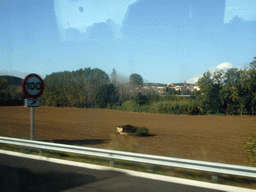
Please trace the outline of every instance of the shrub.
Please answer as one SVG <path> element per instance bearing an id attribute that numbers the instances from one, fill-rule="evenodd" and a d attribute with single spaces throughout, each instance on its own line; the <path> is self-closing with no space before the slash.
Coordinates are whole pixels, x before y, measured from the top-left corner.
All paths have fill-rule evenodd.
<path id="1" fill-rule="evenodd" d="M 123 104 L 122 103 L 121 110 L 126 111 L 134 111 L 135 113 L 137 106 L 134 102 L 134 101 L 129 100 L 127 102 L 126 100 Z"/>
<path id="2" fill-rule="evenodd" d="M 148 103 L 143 105 L 139 105 L 136 101 L 132 100 L 125 101 L 121 106 L 115 107 L 115 109 L 126 111 L 141 112 L 151 113 L 170 114 L 188 114 L 192 115 L 205 114 L 206 111 L 203 111 L 203 108 L 199 106 L 201 105 L 199 103 L 194 100 L 188 99 L 187 100 L 183 99 L 184 100 L 176 101 L 161 101 L 152 103 Z"/>
<path id="3" fill-rule="evenodd" d="M 148 129 L 145 127 L 136 127 L 136 132 L 132 135 L 137 136 L 147 136 L 148 134 Z"/>
<path id="4" fill-rule="evenodd" d="M 148 104 L 149 100 L 147 96 L 146 95 L 142 95 L 142 93 L 140 92 L 135 96 L 134 101 L 135 103 L 140 106 L 147 104 Z"/>
<path id="5" fill-rule="evenodd" d="M 246 144 L 244 146 L 246 150 L 247 154 L 248 157 L 247 162 L 250 166 L 256 166 L 256 135 L 251 134 L 248 138 Z"/>
<path id="6" fill-rule="evenodd" d="M 147 136 L 148 134 L 148 129 L 145 127 L 138 127 L 127 124 L 128 125 L 126 125 L 122 127 L 126 130 L 124 132 L 128 134 L 126 135 L 133 136 Z M 114 133 L 117 135 L 119 135 L 119 133 L 117 132 Z M 125 127 L 128 126 L 132 128 L 132 129 Z M 129 131 L 127 130 L 128 128 L 129 130 Z"/>

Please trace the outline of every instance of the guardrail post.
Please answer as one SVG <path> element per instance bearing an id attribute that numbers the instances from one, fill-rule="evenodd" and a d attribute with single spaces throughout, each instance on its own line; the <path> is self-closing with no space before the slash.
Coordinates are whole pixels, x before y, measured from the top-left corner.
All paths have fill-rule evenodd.
<path id="1" fill-rule="evenodd" d="M 41 149 L 39 149 L 39 155 L 42 156 L 42 154 L 43 150 Z"/>
<path id="2" fill-rule="evenodd" d="M 218 181 L 218 175 L 212 175 L 212 182 L 217 183 Z"/>
<path id="3" fill-rule="evenodd" d="M 114 167 L 114 161 L 113 154 L 110 153 L 110 166 L 113 167 Z"/>

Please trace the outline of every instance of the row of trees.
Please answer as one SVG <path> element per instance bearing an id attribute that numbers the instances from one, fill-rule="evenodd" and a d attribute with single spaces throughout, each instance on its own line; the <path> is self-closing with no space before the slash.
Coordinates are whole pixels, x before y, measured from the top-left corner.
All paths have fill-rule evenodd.
<path id="1" fill-rule="evenodd" d="M 8 106 L 23 105 L 24 103 L 25 96 L 22 91 L 21 86 L 10 85 L 6 79 L 4 78 L 0 78 L 0 106 Z"/>
<path id="2" fill-rule="evenodd" d="M 48 76 L 44 79 L 45 87 L 44 93 L 41 99 L 43 105 L 54 106 L 61 106 L 82 107 L 90 107 L 94 106 L 95 102 L 94 98 L 95 98 L 96 93 L 100 88 L 102 86 L 109 83 L 109 78 L 106 73 L 99 69 L 95 69 L 85 68 L 87 69 L 82 69 L 75 71 L 70 72 L 66 71 L 62 72 L 54 73 Z"/>
<path id="3" fill-rule="evenodd" d="M 202 90 L 191 92 L 196 98 L 179 98 L 174 95 L 178 94 L 173 91 L 172 96 L 160 97 L 155 93 L 142 91 L 136 94 L 133 99 L 125 102 L 120 106 L 116 106 L 115 109 L 132 111 L 143 112 L 178 114 L 214 114 L 218 113 L 229 114 L 249 114 L 256 115 L 256 56 L 251 63 L 249 69 L 244 69 L 232 68 L 226 71 L 222 70 L 217 70 L 212 73 L 209 71 L 203 74 L 203 76 L 198 80 L 198 84 Z M 171 91 L 167 91 L 170 95 Z"/>
<path id="4" fill-rule="evenodd" d="M 44 79 L 45 87 L 44 93 L 41 97 L 41 104 L 51 106 L 90 107 L 109 108 L 113 109 L 126 110 L 145 112 L 173 113 L 178 114 L 182 113 L 193 114 L 220 113 L 234 114 L 241 113 L 256 114 L 256 58 L 250 64 L 250 69 L 244 69 L 232 68 L 226 71 L 218 70 L 212 73 L 209 71 L 203 74 L 203 77 L 198 80 L 198 84 L 202 90 L 192 92 L 195 98 L 179 98 L 173 95 L 177 94 L 172 89 L 166 92 L 173 96 L 160 97 L 154 90 L 147 89 L 143 89 L 143 78 L 137 74 L 131 74 L 129 79 L 125 82 L 121 81 L 114 68 L 110 78 L 103 70 L 87 68 L 69 72 L 67 71 L 54 73 L 48 76 Z M 24 104 L 24 96 L 20 86 L 9 85 L 6 80 L 0 78 L 0 105 L 15 105 Z"/>
<path id="5" fill-rule="evenodd" d="M 207 72 L 203 74 L 203 77 L 198 80 L 198 84 L 201 89 L 196 95 L 201 110 L 208 113 L 221 113 L 234 114 L 239 113 L 243 114 L 245 112 L 251 114 L 256 114 L 256 56 L 250 64 L 250 69 L 245 69 L 231 68 L 225 72 L 222 70 L 215 71 L 214 73 Z"/>
<path id="6" fill-rule="evenodd" d="M 125 83 L 121 84 L 117 76 L 116 70 L 114 68 L 110 78 L 103 70 L 97 69 L 86 68 L 75 71 L 70 72 L 66 71 L 62 72 L 54 73 L 48 76 L 44 79 L 45 87 L 44 93 L 41 99 L 43 105 L 54 106 L 87 107 L 97 107 L 104 108 L 110 105 L 121 105 L 125 101 L 133 98 L 137 87 L 143 85 L 143 80 L 141 76 L 137 74 L 132 74 L 130 77 L 130 83 Z"/>
<path id="7" fill-rule="evenodd" d="M 43 95 L 40 97 L 42 105 L 52 106 L 89 107 L 97 107 L 104 108 L 113 105 L 120 105 L 124 102 L 133 98 L 138 91 L 137 87 L 141 87 L 143 84 L 143 80 L 141 76 L 137 74 L 132 74 L 130 77 L 130 82 L 126 78 L 126 82 L 121 81 L 114 68 L 110 78 L 103 70 L 97 69 L 86 68 L 71 72 L 67 71 L 54 73 L 48 76 L 44 79 L 45 89 Z M 6 78 L 0 78 L 0 106 L 24 105 L 25 96 L 20 85 L 9 84 Z"/>

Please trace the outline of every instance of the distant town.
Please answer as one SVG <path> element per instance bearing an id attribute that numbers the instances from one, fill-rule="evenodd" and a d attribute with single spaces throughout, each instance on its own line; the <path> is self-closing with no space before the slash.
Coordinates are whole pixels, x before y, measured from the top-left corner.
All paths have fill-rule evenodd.
<path id="1" fill-rule="evenodd" d="M 150 83 L 144 83 L 143 85 L 143 89 L 146 90 L 152 90 L 160 94 L 161 95 L 166 95 L 168 94 L 168 90 L 172 90 L 176 92 L 179 95 L 181 95 L 181 93 L 186 94 L 193 92 L 195 90 L 199 91 L 200 89 L 198 85 L 196 84 L 187 84 L 186 81 L 183 83 L 170 83 L 166 84 Z"/>

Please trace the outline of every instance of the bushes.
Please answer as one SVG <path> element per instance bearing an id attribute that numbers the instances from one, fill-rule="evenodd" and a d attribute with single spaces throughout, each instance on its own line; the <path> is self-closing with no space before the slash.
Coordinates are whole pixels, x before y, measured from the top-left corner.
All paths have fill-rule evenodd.
<path id="1" fill-rule="evenodd" d="M 174 114 L 188 114 L 193 115 L 202 114 L 202 111 L 200 111 L 200 108 L 198 103 L 194 100 L 190 100 L 172 101 L 161 101 L 146 105 L 141 105 L 141 106 L 135 103 L 136 102 L 131 100 L 123 103 L 121 107 L 115 108 L 117 109 L 125 111 L 141 112 L 152 113 Z"/>
<path id="2" fill-rule="evenodd" d="M 135 127 L 136 131 L 136 132 L 132 134 L 135 136 L 147 136 L 148 134 L 148 129 L 145 127 Z"/>
<path id="3" fill-rule="evenodd" d="M 140 127 L 134 126 L 127 124 L 128 125 L 123 125 L 122 128 L 123 128 L 123 132 L 127 134 L 125 135 L 134 136 L 147 136 L 148 134 L 148 129 L 145 127 Z M 117 134 L 120 132 L 114 132 Z"/>
<path id="4" fill-rule="evenodd" d="M 134 101 L 137 105 L 141 106 L 149 103 L 149 100 L 147 96 L 146 95 L 142 95 L 142 93 L 140 92 L 135 96 Z"/>
<path id="5" fill-rule="evenodd" d="M 151 106 L 151 110 L 155 112 L 156 113 L 173 114 L 189 114 L 193 115 L 200 114 L 200 111 L 198 106 L 195 102 L 187 101 L 182 101 L 178 102 L 172 101 L 166 101 L 162 102 L 159 102 L 155 103 Z"/>
<path id="6" fill-rule="evenodd" d="M 124 111 L 131 111 L 135 112 L 137 108 L 137 105 L 133 102 L 135 101 L 129 100 L 127 101 L 125 101 L 122 105 L 120 109 Z"/>

